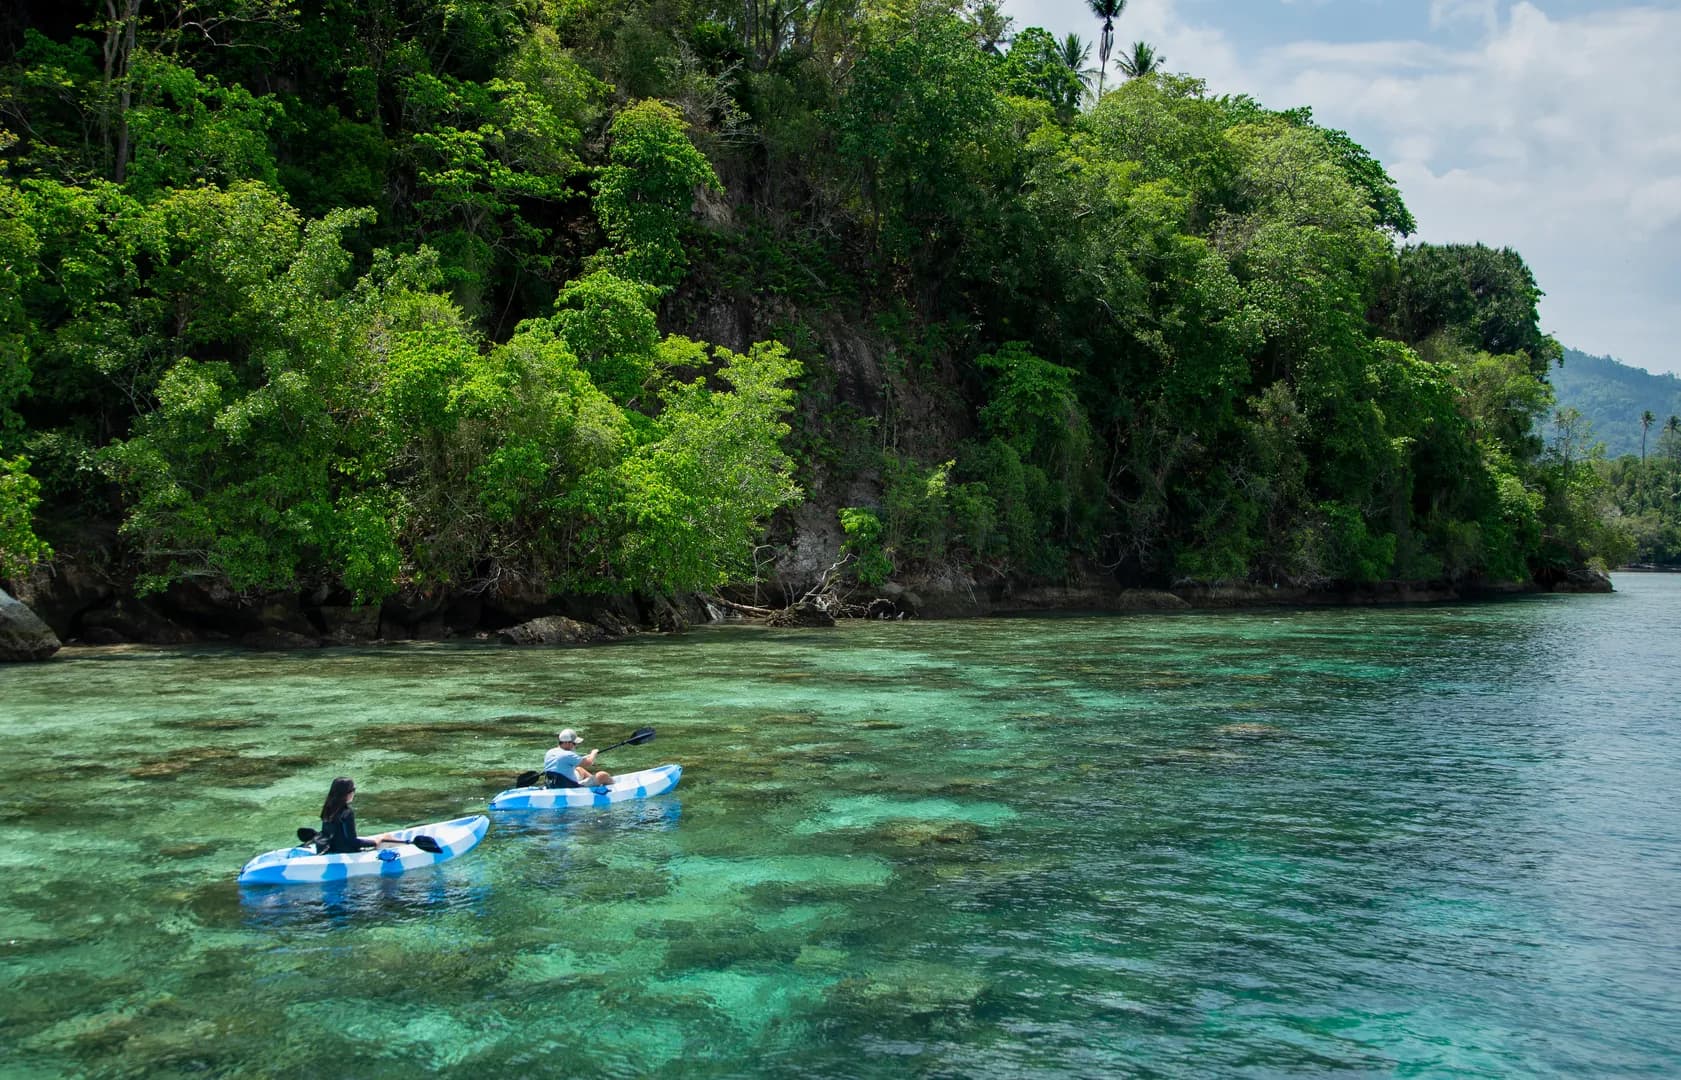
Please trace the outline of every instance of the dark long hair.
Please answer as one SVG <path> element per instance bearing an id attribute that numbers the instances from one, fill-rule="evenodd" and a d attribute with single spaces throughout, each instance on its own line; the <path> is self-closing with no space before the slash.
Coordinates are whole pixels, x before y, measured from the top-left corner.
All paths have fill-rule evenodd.
<path id="1" fill-rule="evenodd" d="M 321 811 L 321 821 L 326 822 L 336 820 L 342 812 L 346 809 L 350 794 L 356 789 L 353 780 L 347 777 L 338 777 L 333 780 Z"/>

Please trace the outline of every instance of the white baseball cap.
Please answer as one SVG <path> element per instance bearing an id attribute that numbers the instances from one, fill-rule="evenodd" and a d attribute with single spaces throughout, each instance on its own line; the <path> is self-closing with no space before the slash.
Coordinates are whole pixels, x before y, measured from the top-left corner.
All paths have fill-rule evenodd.
<path id="1" fill-rule="evenodd" d="M 564 729 L 558 733 L 558 742 L 565 743 L 569 742 L 574 744 L 580 742 L 576 733 L 573 729 Z"/>

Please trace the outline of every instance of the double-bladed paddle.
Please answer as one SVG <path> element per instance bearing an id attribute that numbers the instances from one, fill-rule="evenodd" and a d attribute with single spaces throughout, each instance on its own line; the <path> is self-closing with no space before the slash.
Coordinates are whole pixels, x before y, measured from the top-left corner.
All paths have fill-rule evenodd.
<path id="1" fill-rule="evenodd" d="M 599 749 L 597 753 L 603 752 L 627 745 L 639 745 L 651 741 L 655 736 L 655 729 L 651 727 L 644 727 L 638 729 L 628 737 L 610 745 Z M 542 776 L 541 771 L 528 771 L 519 774 L 515 781 L 515 787 L 525 787 L 534 785 Z"/>
<path id="2" fill-rule="evenodd" d="M 380 843 L 409 843 L 423 851 L 435 854 L 442 854 L 442 849 L 434 838 L 426 835 L 418 835 L 408 841 L 384 840 Z M 297 836 L 300 843 L 308 844 L 315 840 L 318 835 L 318 831 L 307 827 L 298 827 Z"/>

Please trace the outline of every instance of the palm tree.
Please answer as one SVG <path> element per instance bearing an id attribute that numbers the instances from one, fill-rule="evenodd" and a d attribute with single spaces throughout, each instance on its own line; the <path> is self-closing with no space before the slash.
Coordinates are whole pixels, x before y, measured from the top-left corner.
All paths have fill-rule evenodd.
<path id="1" fill-rule="evenodd" d="M 1649 410 L 1645 410 L 1641 416 L 1642 436 L 1641 464 L 1643 468 L 1646 460 L 1646 451 L 1647 433 L 1656 420 L 1655 415 Z"/>
<path id="2" fill-rule="evenodd" d="M 1082 40 L 1078 34 L 1070 32 L 1059 44 L 1058 57 L 1062 64 L 1076 75 L 1088 96 L 1091 92 L 1091 79 L 1098 74 L 1097 70 L 1087 67 L 1091 51 L 1090 44 Z"/>
<path id="3" fill-rule="evenodd" d="M 1113 28 L 1115 20 L 1120 17 L 1125 8 L 1127 0 L 1087 0 L 1093 15 L 1103 21 L 1099 43 L 1098 98 L 1102 96 L 1104 78 L 1114 39 Z"/>
<path id="4" fill-rule="evenodd" d="M 1165 62 L 1166 57 L 1157 53 L 1154 47 L 1142 41 L 1134 41 L 1130 53 L 1119 58 L 1117 62 L 1119 68 L 1131 79 L 1157 72 Z"/>

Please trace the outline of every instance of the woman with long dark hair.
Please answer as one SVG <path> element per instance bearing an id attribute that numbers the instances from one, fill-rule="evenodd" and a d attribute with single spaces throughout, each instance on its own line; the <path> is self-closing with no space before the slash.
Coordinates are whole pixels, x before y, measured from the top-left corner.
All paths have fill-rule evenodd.
<path id="1" fill-rule="evenodd" d="M 325 844 L 325 854 L 349 854 L 377 847 L 379 843 L 388 840 L 388 833 L 372 838 L 362 838 L 357 836 L 353 809 L 351 805 L 356 790 L 353 780 L 347 777 L 338 777 L 333 780 L 321 811 L 322 827 L 316 841 Z"/>

